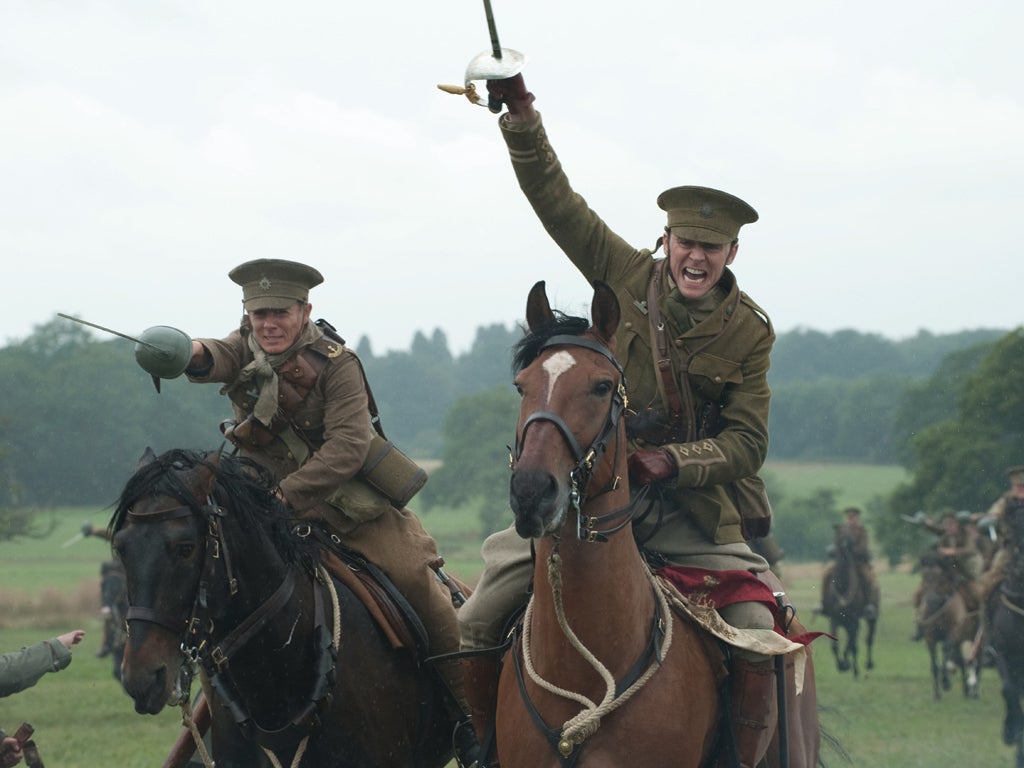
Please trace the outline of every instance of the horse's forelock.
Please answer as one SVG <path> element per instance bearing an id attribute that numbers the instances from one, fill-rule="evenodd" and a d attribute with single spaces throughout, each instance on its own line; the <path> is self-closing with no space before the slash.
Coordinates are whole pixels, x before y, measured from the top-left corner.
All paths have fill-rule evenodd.
<path id="1" fill-rule="evenodd" d="M 199 509 L 184 479 L 184 473 L 205 462 L 205 453 L 181 449 L 171 449 L 153 460 L 140 466 L 127 482 L 118 500 L 116 509 L 110 523 L 111 530 L 116 532 L 123 524 L 128 511 L 142 499 L 155 496 L 168 496 L 187 506 Z"/>
<path id="2" fill-rule="evenodd" d="M 199 513 L 204 500 L 195 499 L 188 485 L 188 476 L 196 467 L 204 466 L 216 476 L 212 493 L 213 501 L 237 520 L 241 529 L 248 532 L 261 531 L 271 539 L 287 560 L 309 560 L 311 554 L 291 536 L 288 518 L 273 491 L 276 484 L 270 471 L 253 460 L 240 457 L 222 457 L 216 466 L 208 461 L 206 453 L 183 449 L 172 449 L 139 468 L 126 484 L 109 527 L 114 533 L 122 527 L 128 511 L 142 499 L 155 496 L 168 496 Z"/>
<path id="3" fill-rule="evenodd" d="M 590 321 L 585 318 L 570 316 L 556 310 L 554 319 L 531 332 L 527 331 L 523 338 L 514 346 L 512 368 L 513 376 L 517 375 L 537 358 L 547 341 L 558 335 L 568 335 L 579 336 L 584 334 L 590 327 Z"/>

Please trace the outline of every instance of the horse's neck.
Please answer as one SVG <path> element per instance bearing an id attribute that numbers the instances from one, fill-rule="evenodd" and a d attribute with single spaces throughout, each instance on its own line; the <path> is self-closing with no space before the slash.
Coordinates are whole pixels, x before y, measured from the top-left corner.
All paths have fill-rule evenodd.
<path id="1" fill-rule="evenodd" d="M 312 617 L 312 579 L 300 568 L 287 564 L 266 539 L 261 537 L 259 546 L 235 544 L 231 557 L 239 592 L 229 599 L 233 627 L 224 627 L 224 632 L 229 633 L 234 626 L 251 619 L 255 612 L 263 610 L 270 600 L 280 600 L 287 591 L 287 580 L 291 574 L 292 591 L 285 603 L 267 616 L 261 628 L 240 652 L 258 654 L 261 647 L 280 647 L 282 654 L 301 652 L 300 644 L 291 644 L 292 636 Z"/>
<path id="2" fill-rule="evenodd" d="M 645 641 L 650 629 L 655 602 L 646 564 L 640 555 L 629 523 L 603 541 L 580 541 L 576 534 L 576 519 L 571 517 L 563 528 L 564 533 L 557 543 L 558 563 L 555 576 L 561 592 L 557 596 L 552 589 L 550 558 L 557 545 L 551 537 L 538 540 L 534 596 L 535 610 L 545 614 L 552 642 L 564 642 L 563 632 L 557 624 L 556 610 L 562 610 L 569 624 L 585 645 L 600 656 L 600 646 L 622 646 L 627 634 L 634 633 L 638 642 Z M 628 487 L 603 494 L 586 503 L 581 513 L 593 517 L 599 517 L 624 508 L 629 504 Z M 604 524 L 605 529 L 621 524 L 623 517 Z"/>

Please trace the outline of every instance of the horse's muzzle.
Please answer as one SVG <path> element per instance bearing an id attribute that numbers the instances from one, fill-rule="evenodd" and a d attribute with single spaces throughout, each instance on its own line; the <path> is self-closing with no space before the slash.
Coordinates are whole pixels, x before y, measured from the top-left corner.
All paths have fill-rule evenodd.
<path id="1" fill-rule="evenodd" d="M 568 494 L 566 487 L 558 482 L 552 474 L 543 470 L 521 469 L 513 472 L 510 484 L 510 505 L 515 517 L 515 529 L 522 538 L 537 538 L 558 529 L 564 520 Z"/>

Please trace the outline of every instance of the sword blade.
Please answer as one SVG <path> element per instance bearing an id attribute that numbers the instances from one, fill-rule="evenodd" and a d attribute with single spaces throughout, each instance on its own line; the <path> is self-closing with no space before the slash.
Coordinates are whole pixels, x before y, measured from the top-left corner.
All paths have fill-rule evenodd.
<path id="1" fill-rule="evenodd" d="M 162 348 L 137 338 L 109 328 L 78 318 L 62 313 L 57 312 L 58 316 L 72 321 L 77 323 L 91 327 L 137 343 L 158 352 L 166 352 Z"/>
<path id="2" fill-rule="evenodd" d="M 502 53 L 490 0 L 483 0 L 488 27 L 492 46 L 492 52 L 495 58 L 499 60 L 502 58 Z"/>
<path id="3" fill-rule="evenodd" d="M 84 534 L 78 533 L 70 539 L 63 544 L 61 548 L 65 549 L 71 546 L 84 538 Z"/>

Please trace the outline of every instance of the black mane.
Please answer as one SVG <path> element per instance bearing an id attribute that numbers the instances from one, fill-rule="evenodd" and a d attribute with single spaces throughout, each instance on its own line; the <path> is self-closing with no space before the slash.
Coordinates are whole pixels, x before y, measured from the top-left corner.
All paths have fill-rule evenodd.
<path id="1" fill-rule="evenodd" d="M 169 497 L 192 509 L 196 515 L 201 514 L 201 502 L 195 499 L 185 483 L 185 476 L 197 466 L 206 466 L 216 477 L 212 500 L 227 511 L 227 520 L 234 520 L 241 530 L 254 534 L 258 531 L 271 540 L 286 562 L 300 562 L 310 567 L 316 563 L 315 548 L 306 540 L 292 535 L 287 511 L 275 494 L 276 484 L 270 472 L 254 461 L 240 457 L 221 456 L 217 464 L 212 463 L 204 452 L 184 449 L 172 449 L 140 467 L 128 481 L 120 496 L 109 524 L 110 533 L 115 533 L 123 525 L 129 509 L 141 499 L 157 496 Z"/>
<path id="2" fill-rule="evenodd" d="M 513 355 L 512 368 L 513 376 L 517 375 L 537 358 L 547 341 L 556 335 L 566 335 L 581 336 L 590 326 L 590 321 L 586 318 L 570 316 L 555 310 L 553 319 L 545 323 L 535 331 L 525 330 L 525 336 L 513 347 Z"/>

